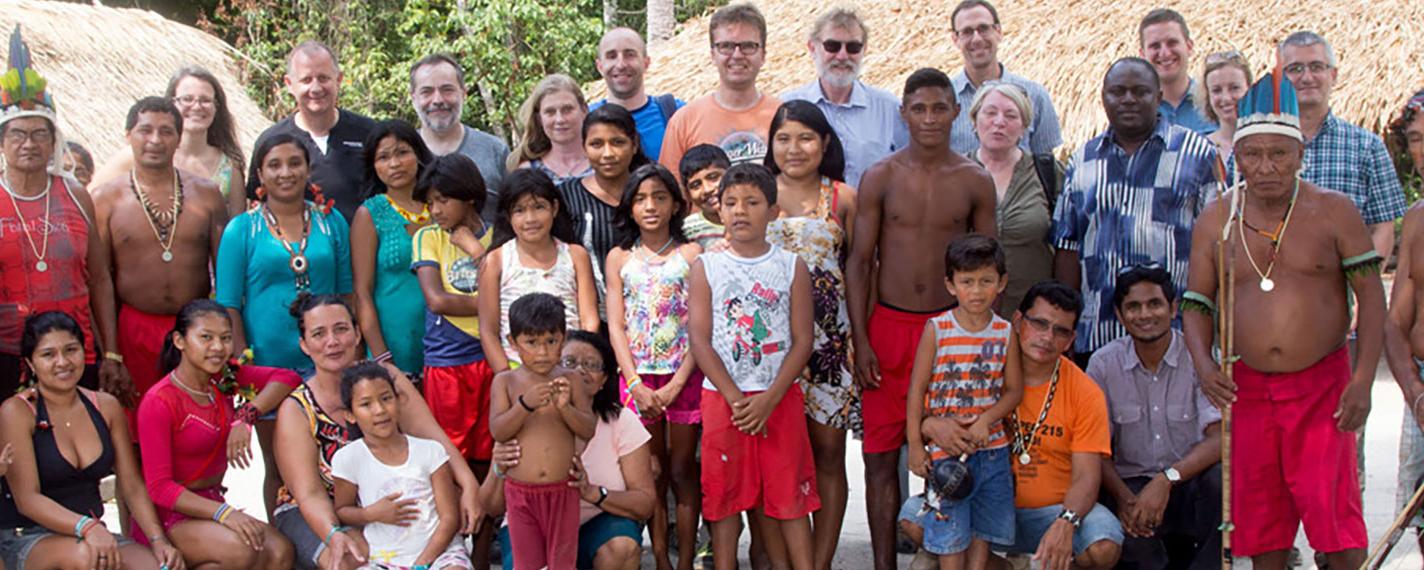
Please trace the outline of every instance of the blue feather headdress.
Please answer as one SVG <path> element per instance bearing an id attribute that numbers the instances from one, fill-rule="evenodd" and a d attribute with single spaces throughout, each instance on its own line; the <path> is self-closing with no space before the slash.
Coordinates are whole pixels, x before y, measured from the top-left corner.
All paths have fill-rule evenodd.
<path id="1" fill-rule="evenodd" d="M 1238 103 L 1237 129 L 1233 138 L 1233 143 L 1238 142 L 1244 137 L 1256 134 L 1280 134 L 1304 142 L 1300 124 L 1299 108 L 1295 88 L 1279 67 L 1258 80 Z"/>

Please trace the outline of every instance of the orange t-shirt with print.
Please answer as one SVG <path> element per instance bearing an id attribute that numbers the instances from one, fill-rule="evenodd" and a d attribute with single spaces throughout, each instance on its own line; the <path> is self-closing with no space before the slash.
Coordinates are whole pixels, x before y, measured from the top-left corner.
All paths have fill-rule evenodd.
<path id="1" fill-rule="evenodd" d="M 1015 503 L 1016 508 L 1037 508 L 1061 504 L 1072 481 L 1072 453 L 1096 453 L 1106 457 L 1111 456 L 1111 438 L 1105 397 L 1099 386 L 1067 357 L 1060 357 L 1059 382 L 1052 405 L 1030 448 L 1031 462 L 1027 465 L 1020 464 L 1018 455 L 1011 457 L 1016 480 Z M 1051 383 L 1046 382 L 1037 386 L 1026 386 L 1023 398 L 1016 411 L 1020 423 L 1017 429 L 1026 434 L 1037 421 Z"/>
<path id="2" fill-rule="evenodd" d="M 781 104 L 779 98 L 764 92 L 756 104 L 745 110 L 730 110 L 721 106 L 711 94 L 696 99 L 677 111 L 668 122 L 663 141 L 659 162 L 673 173 L 679 172 L 680 162 L 687 150 L 700 144 L 714 144 L 726 152 L 732 164 L 747 162 L 761 163 L 769 147 L 768 135 L 771 122 Z"/>

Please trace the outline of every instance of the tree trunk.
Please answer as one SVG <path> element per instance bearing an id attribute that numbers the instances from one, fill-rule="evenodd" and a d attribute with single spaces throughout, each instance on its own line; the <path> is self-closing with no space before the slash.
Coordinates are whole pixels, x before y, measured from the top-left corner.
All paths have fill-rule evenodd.
<path id="1" fill-rule="evenodd" d="M 618 12 L 618 4 L 617 0 L 603 0 L 602 4 L 603 10 L 603 21 L 605 29 L 610 29 L 615 26 Z"/>
<path id="2" fill-rule="evenodd" d="M 674 6 L 674 0 L 647 0 L 646 6 L 647 34 L 648 43 L 650 48 L 655 48 L 672 37 L 676 24 Z"/>

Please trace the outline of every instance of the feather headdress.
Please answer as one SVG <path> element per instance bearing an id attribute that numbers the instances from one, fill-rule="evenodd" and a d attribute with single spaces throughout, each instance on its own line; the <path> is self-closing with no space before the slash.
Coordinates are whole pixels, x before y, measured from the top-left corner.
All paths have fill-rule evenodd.
<path id="1" fill-rule="evenodd" d="M 0 78 L 0 123 L 23 117 L 43 117 L 55 122 L 56 112 L 52 97 L 46 91 L 47 81 L 32 67 L 30 51 L 22 38 L 19 23 L 12 32 L 9 44 L 8 69 Z"/>
<path id="2" fill-rule="evenodd" d="M 1244 137 L 1256 134 L 1280 134 L 1304 142 L 1300 124 L 1299 107 L 1294 86 L 1278 66 L 1273 72 L 1266 75 L 1256 82 L 1238 103 L 1237 129 L 1232 142 L 1238 142 Z"/>

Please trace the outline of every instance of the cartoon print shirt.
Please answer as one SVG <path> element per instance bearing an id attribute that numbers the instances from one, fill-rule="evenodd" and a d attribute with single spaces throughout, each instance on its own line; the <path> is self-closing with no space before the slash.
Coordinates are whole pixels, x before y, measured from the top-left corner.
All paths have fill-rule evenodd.
<path id="1" fill-rule="evenodd" d="M 713 346 L 736 385 L 742 392 L 761 392 L 771 387 L 791 342 L 791 288 L 795 273 L 796 256 L 772 244 L 767 253 L 755 258 L 738 257 L 729 250 L 702 254 L 701 258 L 712 295 L 713 330 L 712 335 Z M 710 380 L 704 380 L 703 387 L 709 390 L 716 389 Z"/>
<path id="2" fill-rule="evenodd" d="M 687 150 L 700 144 L 714 144 L 723 149 L 733 164 L 763 161 L 768 148 L 768 135 L 771 122 L 781 102 L 776 96 L 763 93 L 759 101 L 749 109 L 731 110 L 722 107 L 710 94 L 693 101 L 678 111 L 669 122 L 658 162 L 674 173 L 679 172 L 680 161 Z"/>

